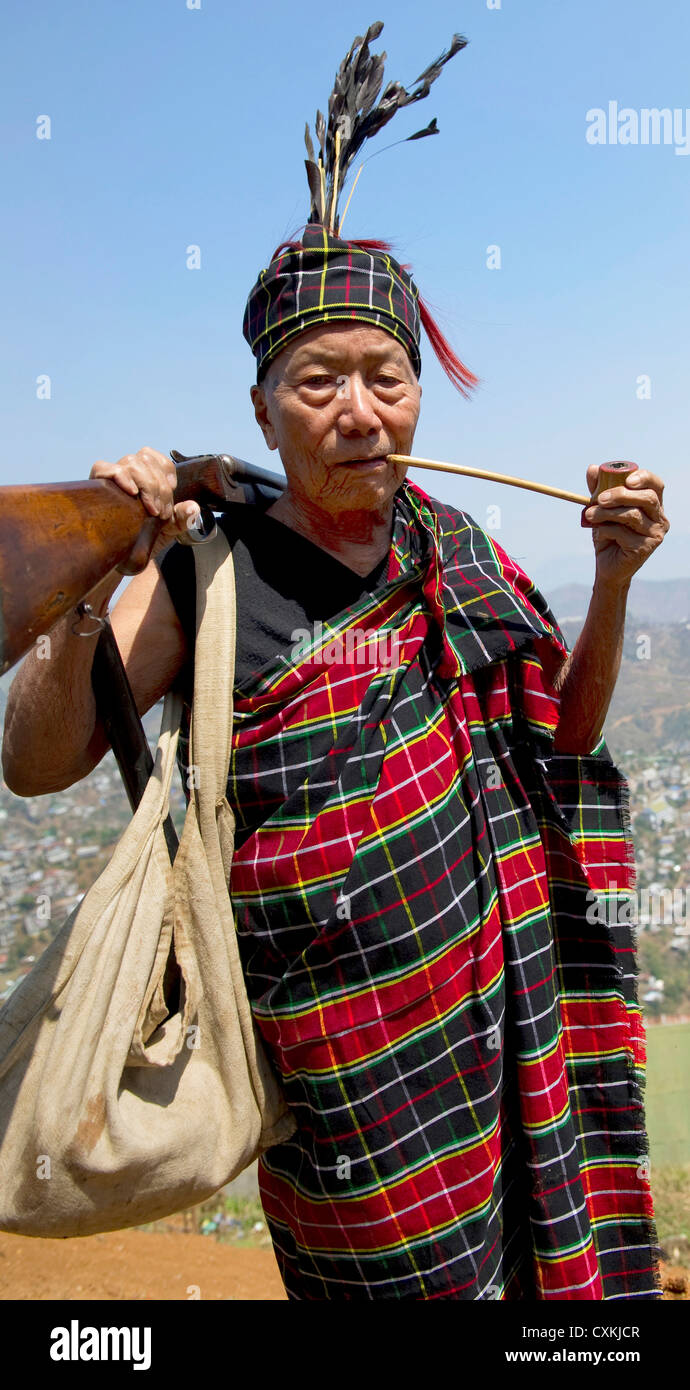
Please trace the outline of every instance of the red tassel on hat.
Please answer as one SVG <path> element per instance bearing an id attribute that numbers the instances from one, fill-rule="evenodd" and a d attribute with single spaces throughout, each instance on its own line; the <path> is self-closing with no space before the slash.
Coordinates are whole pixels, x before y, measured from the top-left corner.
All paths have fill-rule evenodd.
<path id="1" fill-rule="evenodd" d="M 459 359 L 436 323 L 420 295 L 418 301 L 421 322 L 437 358 L 440 364 L 452 383 L 466 398 L 470 398 L 470 393 L 478 384 L 479 379 Z"/>

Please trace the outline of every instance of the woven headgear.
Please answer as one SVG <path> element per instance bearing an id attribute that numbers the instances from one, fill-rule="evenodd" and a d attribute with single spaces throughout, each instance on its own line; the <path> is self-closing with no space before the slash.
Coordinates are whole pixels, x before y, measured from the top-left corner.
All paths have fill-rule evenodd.
<path id="1" fill-rule="evenodd" d="M 448 50 L 427 67 L 410 90 L 397 82 L 389 82 L 375 106 L 382 82 L 385 55 L 370 54 L 369 43 L 384 27 L 379 21 L 355 39 L 338 71 L 328 107 L 329 121 L 317 110 L 315 129 L 320 148 L 318 163 L 308 125 L 304 136 L 308 155 L 306 166 L 311 197 L 310 217 L 301 241 L 284 243 L 275 253 L 249 293 L 242 330 L 257 360 L 257 381 L 261 381 L 270 363 L 297 335 L 317 325 L 335 322 L 366 322 L 393 335 L 406 348 L 417 377 L 421 373 L 420 325 L 424 327 L 440 362 L 453 383 L 466 396 L 478 381 L 452 350 L 429 313 L 409 272 L 392 257 L 388 244 L 378 241 L 343 241 L 341 233 L 344 212 L 338 223 L 338 199 L 349 167 L 363 144 L 389 122 L 398 109 L 424 98 L 446 63 L 466 46 L 467 39 L 455 34 Z M 405 138 L 411 141 L 439 133 L 435 118 L 425 128 Z"/>
<path id="2" fill-rule="evenodd" d="M 419 293 L 411 277 L 388 252 L 364 248 L 356 243 L 345 241 L 318 224 L 308 224 L 301 242 L 279 250 L 258 279 L 249 296 L 242 330 L 257 360 L 257 376 L 260 381 L 272 359 L 296 336 L 312 326 L 337 321 L 363 321 L 393 334 L 406 348 L 417 376 L 421 372 Z"/>

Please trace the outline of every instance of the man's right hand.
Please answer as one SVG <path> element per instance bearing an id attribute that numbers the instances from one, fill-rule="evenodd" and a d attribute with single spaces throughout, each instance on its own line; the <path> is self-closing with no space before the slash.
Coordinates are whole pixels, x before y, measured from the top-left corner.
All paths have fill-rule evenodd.
<path id="1" fill-rule="evenodd" d="M 186 532 L 189 522 L 197 518 L 200 510 L 199 504 L 193 501 L 174 503 L 174 493 L 177 482 L 176 467 L 169 457 L 149 447 L 145 447 L 133 454 L 127 454 L 114 463 L 102 460 L 96 461 L 91 469 L 90 478 L 104 478 L 115 483 L 131 496 L 139 496 L 150 514 L 161 518 L 163 524 L 154 544 L 152 554 L 156 554 Z"/>

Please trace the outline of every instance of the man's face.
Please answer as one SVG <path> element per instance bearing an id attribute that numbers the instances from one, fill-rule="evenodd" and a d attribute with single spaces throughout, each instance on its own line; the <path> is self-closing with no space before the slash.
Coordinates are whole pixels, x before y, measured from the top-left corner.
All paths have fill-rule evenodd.
<path id="1" fill-rule="evenodd" d="M 300 335 L 274 359 L 262 384 L 251 390 L 256 415 L 269 449 L 278 449 L 294 499 L 333 513 L 364 510 L 384 511 L 405 476 L 406 466 L 385 462 L 390 453 L 410 454 L 419 412 L 421 391 L 408 354 L 391 334 L 367 324 L 318 325 Z"/>

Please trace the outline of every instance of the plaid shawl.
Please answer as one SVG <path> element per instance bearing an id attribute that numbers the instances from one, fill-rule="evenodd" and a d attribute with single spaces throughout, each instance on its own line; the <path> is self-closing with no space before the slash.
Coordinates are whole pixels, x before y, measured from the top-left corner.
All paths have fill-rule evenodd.
<path id="1" fill-rule="evenodd" d="M 592 923 L 586 912 L 596 893 L 613 904 L 635 882 L 625 783 L 602 742 L 591 756 L 554 755 L 552 738 L 559 706 L 549 675 L 566 650 L 544 599 L 517 565 L 467 517 L 405 482 L 397 494 L 387 584 L 315 633 L 292 660 L 280 655 L 236 693 L 236 724 L 228 794 L 238 822 L 230 888 L 252 1009 L 298 1122 L 295 1137 L 265 1153 L 259 1163 L 262 1200 L 288 1296 L 297 1299 L 620 1299 L 660 1297 L 642 1094 L 646 1056 L 636 989 L 632 929 L 627 919 Z"/>

